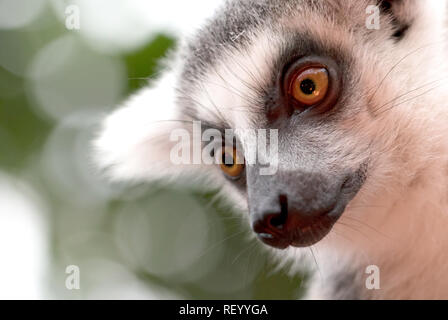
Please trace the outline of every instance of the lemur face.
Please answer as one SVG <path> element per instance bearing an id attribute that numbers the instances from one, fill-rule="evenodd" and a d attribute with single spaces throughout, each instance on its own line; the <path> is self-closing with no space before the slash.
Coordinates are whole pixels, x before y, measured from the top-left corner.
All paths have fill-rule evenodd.
<path id="1" fill-rule="evenodd" d="M 414 0 L 380 1 L 245 0 L 228 2 L 222 11 L 181 48 L 165 77 L 153 88 L 143 90 L 105 121 L 104 129 L 96 143 L 99 162 L 109 169 L 114 178 L 148 179 L 184 175 L 204 175 L 245 211 L 256 235 L 265 243 L 276 248 L 309 246 L 324 238 L 343 214 L 350 202 L 370 205 L 386 194 L 391 195 L 418 175 L 423 156 L 422 137 L 430 129 L 429 118 L 424 111 L 427 103 L 435 98 L 428 90 L 437 86 L 440 61 L 428 58 L 428 52 L 441 51 L 443 17 L 434 17 L 434 11 L 440 11 L 441 1 L 418 1 Z M 226 129 L 235 129 L 235 141 L 242 147 L 237 150 L 222 148 L 222 157 L 244 159 L 256 142 L 243 132 L 247 130 L 275 130 L 277 157 L 275 174 L 260 175 L 260 163 L 234 162 L 224 165 L 174 165 L 169 156 L 175 143 L 169 139 L 173 129 L 184 128 L 194 136 L 191 121 L 200 121 L 207 129 L 212 128 L 222 132 Z M 368 28 L 365 23 L 371 13 L 369 5 L 377 5 L 380 20 L 379 29 Z"/>

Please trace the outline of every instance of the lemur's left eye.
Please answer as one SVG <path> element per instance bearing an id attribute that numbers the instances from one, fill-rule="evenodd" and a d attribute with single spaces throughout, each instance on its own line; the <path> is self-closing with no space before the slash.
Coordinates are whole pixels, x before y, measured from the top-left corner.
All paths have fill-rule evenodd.
<path id="1" fill-rule="evenodd" d="M 234 179 L 239 178 L 242 173 L 244 169 L 244 159 L 240 156 L 235 148 L 229 148 L 223 147 L 221 153 L 221 157 L 222 157 L 220 166 L 222 171 L 230 178 Z"/>
<path id="2" fill-rule="evenodd" d="M 298 102 L 306 106 L 311 106 L 316 104 L 322 101 L 325 97 L 328 89 L 329 83 L 329 78 L 328 73 L 325 68 L 312 67 L 305 69 L 294 76 L 290 86 L 290 95 Z"/>
<path id="3" fill-rule="evenodd" d="M 321 113 L 330 110 L 337 102 L 341 89 L 342 79 L 339 71 L 339 67 L 332 59 L 323 57 L 313 56 L 308 56 L 297 60 L 288 66 L 282 77 L 282 91 L 286 99 L 285 103 L 287 104 L 289 113 L 294 110 L 301 112 L 310 109 L 308 114 Z"/>

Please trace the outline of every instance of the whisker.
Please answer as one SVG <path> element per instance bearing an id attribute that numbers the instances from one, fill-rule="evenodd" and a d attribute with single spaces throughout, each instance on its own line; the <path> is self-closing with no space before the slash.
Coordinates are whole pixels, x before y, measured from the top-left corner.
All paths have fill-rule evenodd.
<path id="1" fill-rule="evenodd" d="M 252 243 L 243 249 L 236 257 L 232 262 L 231 264 L 234 264 L 242 255 L 248 251 L 250 250 L 248 249 L 253 249 L 255 247 L 256 243 L 252 242 L 254 243 Z"/>
<path id="2" fill-rule="evenodd" d="M 423 93 L 408 99 L 401 102 L 397 104 L 394 104 L 393 106 L 382 111 L 379 115 L 383 114 L 388 111 L 392 110 L 394 108 L 403 104 L 411 101 L 423 96 L 440 87 L 447 84 L 444 84 L 440 85 L 433 87 L 430 89 L 424 92 Z"/>
<path id="3" fill-rule="evenodd" d="M 408 95 L 413 92 L 417 91 L 431 85 L 432 84 L 448 79 L 448 77 L 445 77 L 438 79 L 425 84 L 417 88 L 411 90 L 398 96 L 382 105 L 374 111 L 376 112 L 383 108 L 384 107 L 394 102 L 399 99 Z"/>
<path id="4" fill-rule="evenodd" d="M 347 228 L 358 233 L 370 241 L 372 241 L 373 240 L 364 233 L 359 230 L 353 226 L 348 224 L 341 221 L 339 221 L 336 223 Z"/>
<path id="5" fill-rule="evenodd" d="M 314 261 L 316 265 L 316 267 L 321 278 L 322 279 L 324 279 L 321 271 L 319 266 L 315 255 L 313 250 L 313 246 L 310 246 L 308 247 L 312 255 Z"/>
<path id="6" fill-rule="evenodd" d="M 349 219 L 360 224 L 361 225 L 366 227 L 373 231 L 374 231 L 378 234 L 386 238 L 391 241 L 395 240 L 394 239 L 388 235 L 385 234 L 380 231 L 374 227 L 368 224 L 353 217 L 349 216 L 344 216 L 344 219 Z"/>
<path id="7" fill-rule="evenodd" d="M 250 104 L 257 105 L 258 101 L 256 96 L 254 95 L 244 95 L 241 91 L 237 89 L 233 86 L 220 74 L 216 68 L 212 68 L 213 71 L 220 79 L 234 90 L 233 92 L 236 93 L 243 99 Z M 258 91 L 240 77 L 235 74 L 230 68 L 226 66 L 226 67 L 232 75 L 242 82 L 242 83 L 249 91 L 250 92 Z"/>
<path id="8" fill-rule="evenodd" d="M 257 252 L 254 250 L 250 252 L 248 258 L 248 262 L 245 274 L 245 285 L 247 285 L 248 281 L 248 275 L 250 266 L 252 259 L 251 261 L 251 256 L 252 256 L 254 252 Z M 252 247 L 252 249 L 255 248 L 256 243 L 250 247 Z"/>
<path id="9" fill-rule="evenodd" d="M 221 119 L 222 122 L 225 123 L 227 122 L 225 118 L 218 107 L 215 102 L 212 98 L 208 90 L 205 86 L 204 84 L 201 84 L 202 89 L 203 89 L 207 96 L 207 98 L 216 111 L 215 117 L 216 116 Z"/>
<path id="10" fill-rule="evenodd" d="M 225 242 L 242 234 L 246 232 L 246 230 L 241 230 L 243 231 L 237 232 L 221 240 L 205 250 L 205 251 L 198 256 L 197 259 L 198 260 L 200 259 L 205 255 L 211 250 L 216 248 L 220 245 L 224 244 Z"/>
<path id="11" fill-rule="evenodd" d="M 371 102 L 374 98 L 381 87 L 385 81 L 393 71 L 394 70 L 404 61 L 411 56 L 421 50 L 429 47 L 434 45 L 443 44 L 444 41 L 440 41 L 438 42 L 430 43 L 417 48 L 418 49 L 413 50 L 404 56 L 395 63 L 382 79 L 371 97 L 368 102 L 371 103 Z"/>

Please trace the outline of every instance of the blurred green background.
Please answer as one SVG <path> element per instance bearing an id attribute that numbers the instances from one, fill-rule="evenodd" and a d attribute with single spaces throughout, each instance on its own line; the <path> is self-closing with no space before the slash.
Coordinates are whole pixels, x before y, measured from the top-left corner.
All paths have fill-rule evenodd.
<path id="1" fill-rule="evenodd" d="M 181 0 L 157 1 L 94 1 L 0 0 L 0 251 L 2 258 L 0 269 L 0 298 L 49 298 L 72 299 L 84 298 L 153 299 L 177 298 L 200 299 L 298 299 L 301 294 L 301 277 L 287 275 L 288 266 L 279 269 L 276 262 L 271 261 L 261 245 L 248 237 L 249 227 L 221 201 L 212 201 L 214 194 L 199 194 L 195 191 L 151 185 L 121 185 L 107 183 L 96 171 L 90 159 L 90 142 L 101 118 L 133 92 L 147 83 L 146 79 L 156 77 L 158 61 L 175 43 L 184 27 L 197 23 L 194 15 L 183 24 L 180 20 L 186 13 Z M 65 286 L 67 265 L 76 265 L 80 267 L 81 285 L 79 290 L 68 290 Z M 66 26 L 66 7 L 71 4 L 78 6 L 81 20 L 80 30 L 68 30 Z M 206 5 L 209 12 L 213 1 L 198 1 L 198 7 Z"/>

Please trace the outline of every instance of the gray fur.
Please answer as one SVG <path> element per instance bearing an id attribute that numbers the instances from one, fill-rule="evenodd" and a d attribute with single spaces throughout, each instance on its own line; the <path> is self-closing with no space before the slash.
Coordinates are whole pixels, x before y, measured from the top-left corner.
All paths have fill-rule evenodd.
<path id="1" fill-rule="evenodd" d="M 178 101 L 184 109 L 184 114 L 189 114 L 191 118 L 196 118 L 194 110 L 197 106 L 191 99 L 190 93 L 198 89 L 197 85 L 201 83 L 202 78 L 207 74 L 216 62 L 223 58 L 223 54 L 230 48 L 236 48 L 243 50 L 253 40 L 248 36 L 251 31 L 269 28 L 276 30 L 284 39 L 283 53 L 279 57 L 273 69 L 272 82 L 276 80 L 277 74 L 294 52 L 304 55 L 311 53 L 316 54 L 325 53 L 335 57 L 342 63 L 351 64 L 350 55 L 340 51 L 336 48 L 327 48 L 317 41 L 312 39 L 307 29 L 292 33 L 286 34 L 278 20 L 305 11 L 307 16 L 315 14 L 331 19 L 349 19 L 343 9 L 344 0 L 227 0 L 214 17 L 207 22 L 193 38 L 189 39 L 181 50 L 179 56 L 182 66 L 182 71 L 178 87 Z M 406 20 L 394 14 L 393 9 L 387 9 L 383 13 L 390 17 L 391 31 L 386 30 L 392 38 L 402 39 L 411 24 L 412 19 L 408 16 Z M 265 88 L 258 88 L 259 92 L 266 94 L 262 101 L 267 109 L 272 98 L 272 86 Z M 350 24 L 352 29 L 365 31 L 363 20 L 359 22 L 354 21 Z M 372 2 L 380 5 L 384 1 L 378 0 Z"/>

